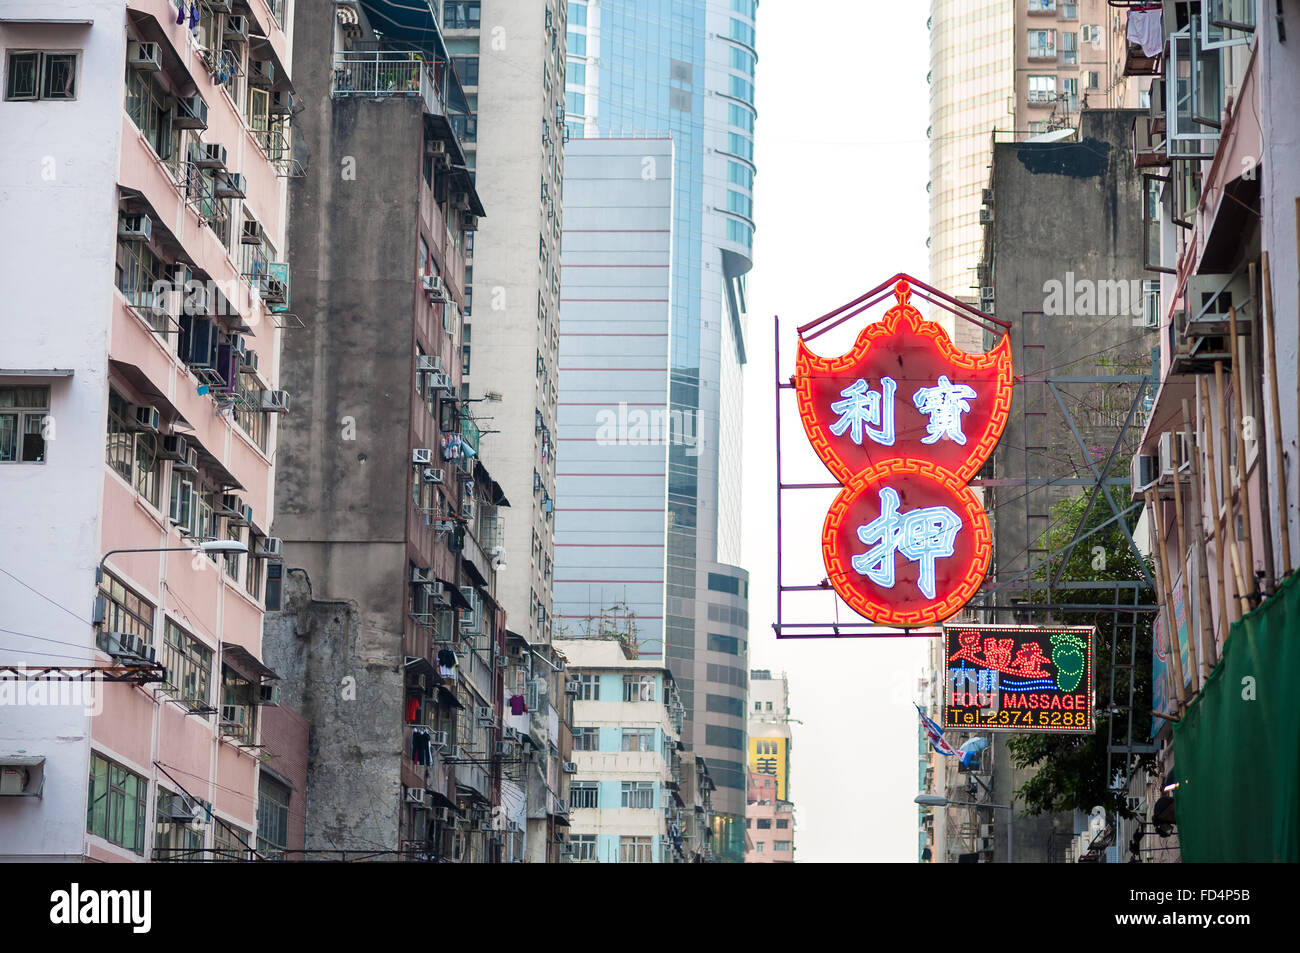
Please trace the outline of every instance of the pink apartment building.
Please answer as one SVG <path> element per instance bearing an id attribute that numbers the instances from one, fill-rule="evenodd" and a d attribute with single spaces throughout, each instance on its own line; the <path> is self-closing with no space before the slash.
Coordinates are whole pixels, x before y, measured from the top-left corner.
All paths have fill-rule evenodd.
<path id="1" fill-rule="evenodd" d="M 130 861 L 235 856 L 287 847 L 290 805 L 302 792 L 275 767 L 296 760 L 263 744 L 259 714 L 276 701 L 275 674 L 261 662 L 263 612 L 279 600 L 279 541 L 269 537 L 277 430 L 290 398 L 277 388 L 281 333 L 291 324 L 288 267 L 283 260 L 291 110 L 289 0 L 62 0 L 0 0 L 3 152 L 0 156 L 0 341 L 0 568 L 0 801 L 0 859 Z M 91 682 L 74 704 L 44 695 L 37 666 Z M 236 552 L 201 552 L 203 541 L 237 542 Z M 302 744 L 302 731 L 278 733 Z"/>
<path id="2" fill-rule="evenodd" d="M 777 777 L 749 772 L 747 778 L 746 830 L 747 840 L 744 863 L 794 863 L 794 824 L 793 803 L 777 798 Z"/>

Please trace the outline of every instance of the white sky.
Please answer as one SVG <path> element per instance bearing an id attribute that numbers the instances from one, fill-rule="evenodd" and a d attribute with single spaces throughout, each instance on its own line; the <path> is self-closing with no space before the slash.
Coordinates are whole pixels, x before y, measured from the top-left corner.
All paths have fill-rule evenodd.
<path id="1" fill-rule="evenodd" d="M 795 327 L 838 307 L 900 271 L 928 279 L 928 171 L 927 2 L 887 3 L 850 0 L 761 0 L 757 23 L 758 38 L 754 268 L 749 277 L 749 329 L 744 442 L 744 564 L 750 575 L 750 665 L 789 674 L 794 741 L 790 781 L 797 819 L 797 862 L 876 861 L 916 862 L 917 845 L 917 717 L 911 702 L 925 658 L 926 639 L 776 640 L 770 624 L 775 620 L 775 480 L 772 316 L 782 316 L 782 376 L 792 374 Z M 815 583 L 825 576 L 817 545 L 830 494 L 786 493 L 784 564 L 788 582 Z M 828 481 L 831 477 L 806 447 L 791 393 L 782 395 L 785 480 Z M 825 355 L 842 353 L 841 338 L 817 349 Z"/>

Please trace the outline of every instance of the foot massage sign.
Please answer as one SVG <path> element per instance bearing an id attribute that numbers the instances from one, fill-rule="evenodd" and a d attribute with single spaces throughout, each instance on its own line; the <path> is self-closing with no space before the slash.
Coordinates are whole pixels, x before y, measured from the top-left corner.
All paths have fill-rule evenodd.
<path id="1" fill-rule="evenodd" d="M 837 358 L 820 358 L 799 341 L 794 382 L 802 425 L 816 453 L 843 487 L 831 506 L 822 529 L 822 549 L 829 582 L 846 604 L 864 617 L 887 627 L 914 628 L 941 622 L 959 611 L 978 590 L 990 565 L 992 538 L 987 515 L 968 482 L 990 456 L 1008 420 L 1012 386 L 1010 343 L 1005 332 L 994 349 L 981 355 L 957 350 L 939 324 L 925 320 L 910 302 L 911 288 L 905 279 L 893 287 L 897 302 L 879 322 L 864 327 L 851 351 Z"/>
<path id="2" fill-rule="evenodd" d="M 944 625 L 946 680 L 942 728 L 1070 733 L 1093 732 L 1093 652 L 1096 630 L 1089 627 Z"/>

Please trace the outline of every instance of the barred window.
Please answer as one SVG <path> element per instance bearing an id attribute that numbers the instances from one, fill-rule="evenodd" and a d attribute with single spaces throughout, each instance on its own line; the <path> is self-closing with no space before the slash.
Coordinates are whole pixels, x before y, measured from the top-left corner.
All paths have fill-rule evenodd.
<path id="1" fill-rule="evenodd" d="M 260 778 L 257 816 L 258 826 L 257 844 L 258 850 L 274 858 L 288 848 L 288 824 L 290 793 L 288 788 L 264 774 Z"/>
<path id="2" fill-rule="evenodd" d="M 101 585 L 101 590 L 107 601 L 104 624 L 97 641 L 101 648 L 106 647 L 106 634 L 110 632 L 123 633 L 138 636 L 147 644 L 151 646 L 153 639 L 154 606 L 111 573 L 106 570 Z"/>
<path id="3" fill-rule="evenodd" d="M 623 675 L 624 702 L 647 701 L 655 701 L 655 676 L 647 674 Z"/>
<path id="4" fill-rule="evenodd" d="M 599 807 L 599 782 L 575 782 L 570 785 L 569 807 L 576 809 L 594 809 Z"/>
<path id="5" fill-rule="evenodd" d="M 621 807 L 633 809 L 654 809 L 654 782 L 622 782 L 621 789 Z"/>
<path id="6" fill-rule="evenodd" d="M 619 863 L 653 863 L 652 838 L 644 836 L 640 837 L 621 836 L 619 843 Z"/>

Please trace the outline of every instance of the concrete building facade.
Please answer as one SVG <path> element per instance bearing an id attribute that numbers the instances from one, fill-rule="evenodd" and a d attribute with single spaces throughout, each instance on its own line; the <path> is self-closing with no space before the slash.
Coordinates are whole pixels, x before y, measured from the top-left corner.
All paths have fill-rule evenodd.
<path id="1" fill-rule="evenodd" d="M 291 37 L 286 3 L 237 0 L 224 13 L 193 5 L 151 0 L 82 0 L 54 5 L 5 0 L 0 6 L 1 105 L 0 216 L 7 224 L 0 274 L 7 291 L 0 378 L 0 512 L 8 539 L 23 542 L 0 567 L 0 658 L 9 668 L 0 734 L 0 842 L 5 859 L 128 861 L 229 857 L 285 847 L 284 812 L 261 804 L 267 785 L 259 754 L 283 754 L 264 737 L 261 712 L 274 698 L 274 672 L 263 663 L 262 617 L 276 599 L 273 479 L 281 415 L 290 403 L 280 384 L 279 352 L 290 281 L 284 259 Z M 75 699 L 53 692 L 32 666 L 88 671 Z"/>
<path id="2" fill-rule="evenodd" d="M 793 743 L 790 714 L 788 678 L 784 674 L 774 677 L 769 670 L 751 670 L 749 681 L 749 702 L 747 715 L 748 775 L 746 806 L 746 863 L 793 862 L 795 820 L 791 783 L 791 758 Z"/>
<path id="3" fill-rule="evenodd" d="M 764 774 L 750 773 L 747 791 L 746 832 L 747 840 L 745 863 L 793 863 L 795 846 L 793 838 L 794 830 L 793 804 L 779 797 L 777 792 L 778 782 L 776 777 Z"/>

